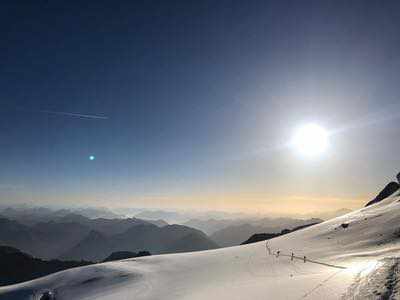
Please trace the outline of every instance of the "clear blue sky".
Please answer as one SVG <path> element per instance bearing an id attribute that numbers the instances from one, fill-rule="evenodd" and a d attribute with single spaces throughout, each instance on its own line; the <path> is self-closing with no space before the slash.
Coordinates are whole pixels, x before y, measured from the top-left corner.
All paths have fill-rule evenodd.
<path id="1" fill-rule="evenodd" d="M 399 89 L 400 67 L 400 3 L 395 1 L 91 1 L 84 3 L 65 1 L 3 1 L 0 5 L 1 56 L 0 123 L 0 201 L 70 204 L 128 205 L 135 206 L 285 211 L 289 207 L 301 211 L 360 206 L 399 171 L 399 148 L 400 108 Z M 331 138 L 329 149 L 323 157 L 312 161 L 300 158 L 281 145 L 287 143 L 298 124 L 316 122 L 333 132 L 340 131 Z M 89 118 L 70 115 L 72 113 L 105 117 Z"/>

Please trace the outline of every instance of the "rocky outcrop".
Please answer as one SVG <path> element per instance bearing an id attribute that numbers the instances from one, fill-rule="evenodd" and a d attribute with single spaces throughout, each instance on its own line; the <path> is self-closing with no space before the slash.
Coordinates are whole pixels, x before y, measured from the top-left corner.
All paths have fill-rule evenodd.
<path id="1" fill-rule="evenodd" d="M 102 261 L 105 262 L 113 261 L 131 258 L 141 257 L 146 256 L 150 256 L 151 254 L 150 252 L 146 251 L 133 252 L 129 251 L 116 251 L 118 252 L 114 252 L 105 259 Z"/>
<path id="2" fill-rule="evenodd" d="M 365 205 L 366 207 L 373 204 L 378 203 L 383 200 L 389 197 L 399 190 L 400 188 L 400 186 L 398 182 L 397 182 L 391 181 L 393 182 L 388 183 L 384 188 L 374 199 L 370 201 Z M 396 175 L 398 181 L 400 182 L 400 173 Z"/>
<path id="3" fill-rule="evenodd" d="M 280 235 L 282 235 L 279 233 L 258 233 L 254 234 L 247 240 L 240 244 L 242 245 L 254 243 L 271 239 Z"/>
<path id="4" fill-rule="evenodd" d="M 254 234 L 247 240 L 240 244 L 242 245 L 259 242 L 262 241 L 267 240 L 283 235 L 299 230 L 309 227 L 313 225 L 319 224 L 321 222 L 317 222 L 315 223 L 307 224 L 296 227 L 290 230 L 291 229 L 284 229 L 279 233 L 258 233 Z"/>

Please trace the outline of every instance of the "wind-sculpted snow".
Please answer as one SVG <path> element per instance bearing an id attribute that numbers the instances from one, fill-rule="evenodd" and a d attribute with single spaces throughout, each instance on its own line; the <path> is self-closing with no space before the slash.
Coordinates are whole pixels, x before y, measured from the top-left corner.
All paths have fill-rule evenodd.
<path id="1" fill-rule="evenodd" d="M 155 256 L 123 260 L 68 270 L 26 283 L 0 288 L 0 299 L 39 299 L 44 292 L 49 291 L 58 299 L 110 299 L 169 300 L 175 299 L 192 300 L 299 299 L 383 299 L 384 294 L 391 298 L 397 290 L 397 260 L 400 249 L 400 202 L 393 196 L 378 203 L 340 217 L 268 241 L 228 248 L 207 251 Z"/>

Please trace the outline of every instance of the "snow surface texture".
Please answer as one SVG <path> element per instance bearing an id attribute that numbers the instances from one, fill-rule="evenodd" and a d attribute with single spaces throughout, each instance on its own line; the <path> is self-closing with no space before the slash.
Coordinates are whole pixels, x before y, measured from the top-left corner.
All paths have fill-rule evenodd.
<path id="1" fill-rule="evenodd" d="M 200 252 L 164 255 L 122 260 L 72 269 L 54 274 L 28 282 L 0 288 L 0 299 L 39 299 L 46 291 L 54 295 L 55 299 L 164 299 L 201 300 L 289 299 L 397 299 L 399 274 L 400 232 L 400 205 L 399 198 L 393 196 L 379 203 L 314 226 L 263 242 L 241 246 Z"/>

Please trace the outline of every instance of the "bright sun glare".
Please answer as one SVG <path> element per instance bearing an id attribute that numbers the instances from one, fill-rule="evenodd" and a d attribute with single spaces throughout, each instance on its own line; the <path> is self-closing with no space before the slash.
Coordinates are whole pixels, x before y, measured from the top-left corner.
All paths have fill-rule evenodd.
<path id="1" fill-rule="evenodd" d="M 292 140 L 292 144 L 293 148 L 300 153 L 305 156 L 312 157 L 316 156 L 324 152 L 328 145 L 328 132 L 322 127 L 316 124 L 311 123 L 304 125 L 297 129 L 294 136 Z"/>

